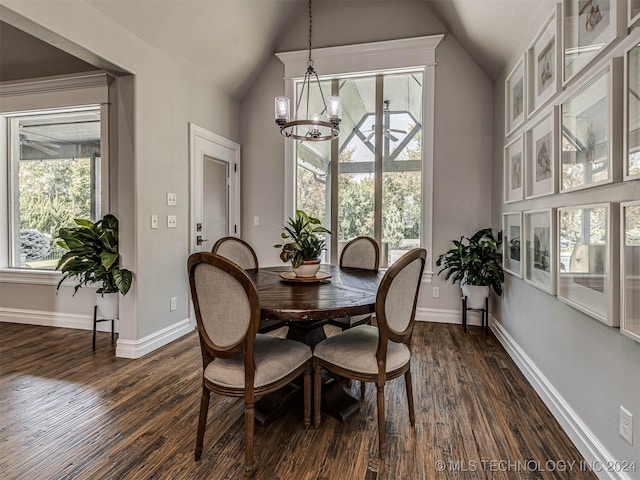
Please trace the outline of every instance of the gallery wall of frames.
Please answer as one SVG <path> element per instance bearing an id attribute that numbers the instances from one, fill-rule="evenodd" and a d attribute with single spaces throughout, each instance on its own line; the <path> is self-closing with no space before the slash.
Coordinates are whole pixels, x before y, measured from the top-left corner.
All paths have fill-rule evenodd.
<path id="1" fill-rule="evenodd" d="M 502 216 L 504 270 L 611 327 L 619 327 L 622 333 L 640 342 L 640 0 L 562 0 L 555 8 L 505 80 L 505 130 L 503 178 L 503 200 L 509 207 Z M 574 205 L 566 194 L 587 189 L 605 188 L 618 182 L 635 182 L 627 201 Z M 518 202 L 546 196 L 558 197 L 557 208 L 533 209 L 518 208 Z M 619 55 L 610 54 L 614 46 L 631 37 L 636 39 Z"/>

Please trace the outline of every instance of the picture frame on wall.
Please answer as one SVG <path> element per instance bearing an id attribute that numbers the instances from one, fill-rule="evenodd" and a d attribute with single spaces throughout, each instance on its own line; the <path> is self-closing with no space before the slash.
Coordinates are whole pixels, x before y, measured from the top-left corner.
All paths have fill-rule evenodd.
<path id="1" fill-rule="evenodd" d="M 620 309 L 621 316 L 620 327 L 622 333 L 640 342 L 640 200 L 620 203 L 621 235 L 620 266 L 621 270 L 620 281 L 620 290 L 621 294 Z"/>
<path id="2" fill-rule="evenodd" d="M 562 136 L 560 140 L 562 146 L 560 158 L 559 177 L 560 192 L 576 190 L 621 180 L 620 169 L 614 159 L 621 157 L 621 146 L 618 141 L 618 136 L 611 133 L 622 131 L 622 122 L 618 115 L 614 115 L 612 111 L 620 111 L 619 106 L 614 104 L 622 97 L 619 90 L 621 86 L 621 58 L 614 58 L 570 96 L 563 101 L 560 107 L 560 119 Z"/>
<path id="3" fill-rule="evenodd" d="M 525 132 L 525 198 L 529 199 L 556 193 L 557 189 L 557 159 L 559 155 L 559 135 L 558 131 L 559 121 L 559 107 L 552 107 L 531 125 Z"/>
<path id="4" fill-rule="evenodd" d="M 628 0 L 628 27 L 631 28 L 640 25 L 640 0 Z"/>
<path id="5" fill-rule="evenodd" d="M 502 224 L 503 240 L 502 244 L 503 250 L 503 267 L 504 271 L 520 278 L 522 277 L 522 251 L 521 247 L 522 227 L 522 216 L 521 212 L 511 212 L 507 213 L 503 213 L 503 220 Z"/>
<path id="6" fill-rule="evenodd" d="M 527 51 L 528 94 L 528 112 L 530 117 L 534 114 L 559 91 L 561 84 L 562 60 L 561 50 L 559 46 L 561 35 L 561 22 L 557 19 L 561 18 L 561 5 L 557 3 L 552 13 L 534 39 Z"/>
<path id="7" fill-rule="evenodd" d="M 590 63 L 609 45 L 617 38 L 626 32 L 626 22 L 624 16 L 624 3 L 617 0 L 563 0 L 562 7 L 563 27 L 563 84 L 567 84 Z"/>
<path id="8" fill-rule="evenodd" d="M 562 208 L 558 208 L 558 253 L 559 259 L 557 295 L 560 300 L 610 326 L 619 326 L 619 278 L 617 274 L 618 258 L 618 244 L 613 236 L 618 234 L 618 224 L 619 212 L 609 203 L 603 203 Z"/>
<path id="9" fill-rule="evenodd" d="M 629 48 L 625 53 L 624 62 L 624 145 L 623 151 L 624 163 L 623 175 L 625 180 L 630 180 L 640 178 L 640 42 Z"/>
<path id="10" fill-rule="evenodd" d="M 504 147 L 504 203 L 509 203 L 522 200 L 524 191 L 524 146 L 523 135 L 519 135 Z"/>
<path id="11" fill-rule="evenodd" d="M 525 73 L 525 56 L 524 54 L 507 77 L 505 81 L 505 136 L 509 136 L 524 122 L 526 115 L 526 101 L 527 89 Z"/>
<path id="12" fill-rule="evenodd" d="M 556 294 L 555 255 L 555 224 L 554 220 L 555 209 L 525 211 L 523 216 L 525 243 L 524 248 L 524 281 L 552 295 Z"/>

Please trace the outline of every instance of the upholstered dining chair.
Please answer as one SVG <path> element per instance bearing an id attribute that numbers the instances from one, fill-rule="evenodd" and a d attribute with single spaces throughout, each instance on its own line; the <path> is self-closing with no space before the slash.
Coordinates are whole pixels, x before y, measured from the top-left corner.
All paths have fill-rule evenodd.
<path id="1" fill-rule="evenodd" d="M 241 239 L 236 237 L 226 236 L 228 237 L 223 237 L 216 241 L 212 248 L 212 252 L 228 259 L 235 263 L 245 270 L 258 268 L 258 260 L 254 250 L 248 243 Z"/>
<path id="2" fill-rule="evenodd" d="M 340 256 L 339 264 L 341 268 L 345 267 L 369 269 L 377 272 L 379 268 L 379 248 L 377 243 L 373 238 L 365 236 L 360 236 L 351 240 L 344 246 Z M 352 317 L 332 319 L 328 323 L 344 330 L 358 325 L 371 323 L 372 314 L 364 314 Z"/>
<path id="3" fill-rule="evenodd" d="M 254 473 L 253 454 L 255 412 L 254 407 L 256 397 L 280 389 L 304 372 L 304 424 L 306 429 L 310 424 L 312 355 L 310 347 L 302 343 L 257 333 L 260 317 L 260 309 L 255 285 L 245 271 L 229 260 L 213 253 L 194 253 L 188 259 L 189 282 L 197 322 L 203 362 L 202 393 L 195 451 L 195 461 L 201 457 L 211 391 L 222 396 L 243 397 L 245 404 L 245 474 L 249 477 Z"/>
<path id="4" fill-rule="evenodd" d="M 319 343 L 314 349 L 314 426 L 319 427 L 321 418 L 320 401 L 321 368 L 348 379 L 375 383 L 377 388 L 377 399 L 379 455 L 382 460 L 386 456 L 385 435 L 385 410 L 384 389 L 387 381 L 404 375 L 406 387 L 410 424 L 415 425 L 414 403 L 410 369 L 411 355 L 410 347 L 419 288 L 427 254 L 424 248 L 410 250 L 399 259 L 388 269 L 380 283 L 376 299 L 376 309 L 377 327 L 370 325 L 360 325 L 337 334 Z"/>

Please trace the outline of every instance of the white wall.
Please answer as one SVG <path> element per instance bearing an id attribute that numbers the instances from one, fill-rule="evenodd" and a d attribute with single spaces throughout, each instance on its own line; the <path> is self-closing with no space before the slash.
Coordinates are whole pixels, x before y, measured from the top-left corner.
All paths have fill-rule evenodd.
<path id="1" fill-rule="evenodd" d="M 435 108 L 433 253 L 435 257 L 447 250 L 450 240 L 491 224 L 491 124 L 485 120 L 491 117 L 493 105 L 492 83 L 452 36 L 447 35 L 436 51 L 436 93 Z M 267 65 L 241 105 L 243 160 L 242 236 L 255 247 L 261 265 L 279 265 L 278 251 L 271 246 L 278 241 L 283 222 L 284 200 L 284 139 L 279 133 L 273 121 L 273 97 L 284 94 L 284 66 L 275 56 Z M 343 2 L 327 1 L 314 4 L 313 19 L 313 47 L 326 47 L 438 34 L 447 31 L 423 2 Z M 423 284 L 419 304 L 422 320 L 445 311 L 455 319 L 460 316 L 452 312 L 460 309 L 459 288 L 434 277 L 433 286 L 440 286 L 440 298 L 432 298 L 431 285 Z M 280 52 L 306 49 L 308 42 L 308 18 L 305 10 L 294 22 L 278 48 Z M 253 226 L 253 217 L 260 216 L 260 226 Z"/>
<path id="2" fill-rule="evenodd" d="M 239 141 L 239 106 L 194 73 L 183 70 L 177 63 L 131 33 L 84 1 L 19 1 L 1 0 L 3 18 L 17 26 L 29 24 L 53 33 L 52 38 L 63 37 L 79 48 L 133 74 L 133 82 L 123 81 L 124 98 L 119 99 L 122 118 L 117 133 L 124 147 L 120 150 L 118 186 L 118 214 L 121 224 L 123 266 L 134 271 L 135 285 L 121 304 L 120 336 L 118 354 L 139 356 L 157 332 L 179 325 L 188 317 L 188 285 L 186 271 L 188 251 L 188 122 L 192 122 L 234 141 Z M 34 287 L 4 283 L 1 288 L 0 309 L 9 304 L 13 308 L 42 308 L 61 313 L 85 312 L 91 301 L 83 295 L 71 301 L 66 294 L 55 298 L 55 287 Z M 178 229 L 166 229 L 166 217 L 170 213 L 178 216 Z M 177 207 L 166 207 L 166 192 L 177 193 Z M 150 230 L 150 214 L 158 214 L 161 220 L 159 230 Z M 177 312 L 169 312 L 169 299 L 175 296 L 178 300 Z M 136 97 L 134 104 L 127 103 L 132 94 Z M 37 294 L 38 302 L 30 301 Z"/>
<path id="3" fill-rule="evenodd" d="M 496 328 L 497 333 L 506 332 L 506 341 L 519 350 L 532 383 L 544 385 L 539 392 L 587 460 L 601 459 L 634 462 L 640 467 L 640 344 L 620 334 L 619 329 L 607 326 L 517 278 L 507 274 L 500 310 L 496 312 L 500 324 Z M 640 180 L 626 182 L 503 205 L 502 183 L 504 135 L 504 82 L 506 76 L 521 57 L 521 53 L 516 52 L 495 85 L 493 175 L 493 226 L 500 229 L 502 212 L 519 211 L 602 202 L 616 202 L 640 198 Z M 633 34 L 575 81 L 552 103 L 557 104 L 569 95 L 613 56 L 621 56 L 624 48 L 632 41 L 640 41 L 640 29 L 636 30 Z M 634 446 L 628 445 L 618 433 L 618 415 L 621 404 L 635 416 Z M 640 470 L 626 472 L 627 477 L 599 472 L 600 478 L 640 478 Z M 622 115 L 621 104 L 614 111 L 614 115 Z M 622 163 L 622 157 L 612 160 Z M 616 231 L 613 239 L 619 239 Z"/>

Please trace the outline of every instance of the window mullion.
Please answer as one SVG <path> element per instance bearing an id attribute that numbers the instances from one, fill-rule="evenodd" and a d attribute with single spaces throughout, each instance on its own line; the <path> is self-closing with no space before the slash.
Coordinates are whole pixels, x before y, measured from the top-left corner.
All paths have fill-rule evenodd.
<path id="1" fill-rule="evenodd" d="M 376 76 L 376 95 L 375 118 L 375 160 L 374 170 L 375 174 L 374 181 L 374 237 L 383 250 L 380 259 L 380 267 L 387 267 L 387 258 L 382 241 L 382 176 L 383 168 L 382 164 L 383 156 L 383 115 L 384 93 L 384 76 L 381 74 Z"/>

